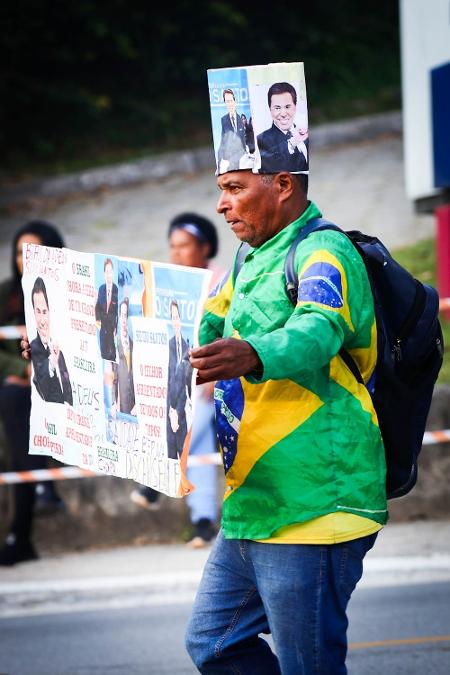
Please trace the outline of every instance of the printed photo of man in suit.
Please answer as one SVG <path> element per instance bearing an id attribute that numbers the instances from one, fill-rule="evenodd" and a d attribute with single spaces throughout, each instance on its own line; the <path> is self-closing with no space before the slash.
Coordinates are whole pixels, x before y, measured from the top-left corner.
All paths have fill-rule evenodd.
<path id="1" fill-rule="evenodd" d="M 50 315 L 48 297 L 44 281 L 41 277 L 37 277 L 32 288 L 31 298 L 36 322 L 37 332 L 36 338 L 30 343 L 31 357 L 34 373 L 33 382 L 40 396 L 44 401 L 73 405 L 72 389 L 69 375 L 63 354 L 57 343 L 51 340 L 50 329 Z"/>
<path id="2" fill-rule="evenodd" d="M 298 127 L 294 121 L 297 104 L 297 94 L 295 89 L 290 83 L 280 82 L 272 85 L 268 91 L 268 103 L 273 122 L 271 127 L 257 136 L 257 142 L 261 158 L 260 173 L 276 173 L 283 170 L 293 173 L 308 172 L 308 129 Z"/>
<path id="3" fill-rule="evenodd" d="M 189 345 L 181 333 L 181 322 L 178 304 L 176 300 L 172 300 L 170 306 L 172 324 L 174 335 L 169 341 L 168 386 L 167 401 L 168 399 L 167 433 L 168 457 L 176 459 L 181 456 L 185 439 L 187 434 L 186 403 L 190 401 L 191 395 L 192 365 L 190 365 L 188 353 Z"/>
<path id="4" fill-rule="evenodd" d="M 117 401 L 116 406 L 120 412 L 128 414 L 135 415 L 135 397 L 132 365 L 133 341 L 129 334 L 128 328 L 129 306 L 129 300 L 126 296 L 120 303 L 119 312 L 119 337 L 117 349 L 118 354 L 117 377 Z"/>
<path id="5" fill-rule="evenodd" d="M 107 360 L 116 361 L 116 350 L 115 341 L 117 329 L 118 317 L 118 286 L 113 282 L 114 270 L 113 263 L 110 258 L 106 258 L 104 262 L 104 271 L 105 283 L 99 287 L 97 301 L 95 307 L 95 311 L 96 321 L 100 324 L 99 328 L 100 332 L 100 349 L 102 358 Z"/>
<path id="6" fill-rule="evenodd" d="M 227 114 L 221 118 L 221 140 L 218 152 L 218 174 L 228 171 L 237 170 L 240 168 L 240 160 L 246 153 L 246 130 L 241 116 L 236 109 L 236 105 L 235 96 L 232 89 L 225 89 L 223 92 L 223 99 L 227 108 Z"/>

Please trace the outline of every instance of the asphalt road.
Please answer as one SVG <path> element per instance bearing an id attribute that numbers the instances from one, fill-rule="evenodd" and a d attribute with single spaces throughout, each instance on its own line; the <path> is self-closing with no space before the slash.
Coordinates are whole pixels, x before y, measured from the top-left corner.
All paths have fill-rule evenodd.
<path id="1" fill-rule="evenodd" d="M 208 551 L 189 549 L 182 545 L 134 547 L 55 556 L 0 571 L 0 674 L 5 675 L 103 675 L 117 674 L 186 675 L 195 672 L 184 650 L 183 637 L 193 598 Z M 395 675 L 447 675 L 450 671 L 450 521 L 419 522 L 388 525 L 380 534 L 375 546 L 366 558 L 364 576 L 351 601 L 348 666 L 350 675 L 379 675 L 384 672 Z"/>
<path id="2" fill-rule="evenodd" d="M 83 611 L 73 607 L 72 611 L 27 615 L 0 620 L 0 672 L 11 675 L 103 675 L 116 673 L 122 675 L 189 675 L 197 672 L 184 650 L 183 637 L 191 603 L 188 597 L 183 601 L 171 596 L 166 601 L 147 606 L 135 606 L 131 608 L 106 607 L 102 610 Z M 356 591 L 350 605 L 349 652 L 347 662 L 349 675 L 378 675 L 383 672 L 398 675 L 421 675 L 425 673 L 448 675 L 450 668 L 450 586 L 447 582 L 394 587 L 362 588 Z"/>

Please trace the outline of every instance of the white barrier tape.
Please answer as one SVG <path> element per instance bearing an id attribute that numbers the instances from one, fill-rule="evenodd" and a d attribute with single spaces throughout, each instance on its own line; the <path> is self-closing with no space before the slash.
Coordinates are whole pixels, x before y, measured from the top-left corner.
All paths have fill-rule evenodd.
<path id="1" fill-rule="evenodd" d="M 441 298 L 439 302 L 439 308 L 442 312 L 442 310 L 450 309 L 450 298 Z"/>
<path id="2" fill-rule="evenodd" d="M 0 485 L 5 484 L 11 484 L 29 482 L 42 482 L 52 480 L 61 480 L 109 475 L 100 472 L 96 472 L 74 466 L 66 467 L 19 472 L 10 472 L 0 473 Z M 222 461 L 220 453 L 216 453 L 192 456 L 188 457 L 188 467 L 194 466 L 213 465 L 221 465 Z"/>
<path id="3" fill-rule="evenodd" d="M 12 472 L 0 473 L 0 485 L 5 484 L 11 484 L 25 482 L 41 482 L 51 480 L 63 480 L 67 479 L 111 475 L 71 466 L 69 467 L 36 470 L 23 472 Z M 210 454 L 189 456 L 188 459 L 188 467 L 211 465 L 222 465 L 222 458 L 220 452 Z M 445 430 L 431 431 L 425 431 L 423 441 L 423 446 L 450 442 L 450 429 Z"/>
<path id="4" fill-rule="evenodd" d="M 222 466 L 222 457 L 219 451 L 211 454 L 199 455 L 188 456 L 188 467 L 196 466 L 209 465 L 213 464 L 214 465 Z"/>
<path id="5" fill-rule="evenodd" d="M 47 469 L 19 472 L 10 472 L 0 473 L 0 485 L 5 484 L 9 484 L 29 482 L 41 482 L 51 480 L 61 480 L 85 477 L 91 477 L 106 474 L 99 474 L 95 472 L 76 467 L 63 467 L 61 468 Z"/>
<path id="6" fill-rule="evenodd" d="M 431 431 L 426 431 L 424 435 L 423 441 L 423 445 L 427 445 L 441 443 L 445 443 L 450 441 L 450 428 L 445 430 Z"/>

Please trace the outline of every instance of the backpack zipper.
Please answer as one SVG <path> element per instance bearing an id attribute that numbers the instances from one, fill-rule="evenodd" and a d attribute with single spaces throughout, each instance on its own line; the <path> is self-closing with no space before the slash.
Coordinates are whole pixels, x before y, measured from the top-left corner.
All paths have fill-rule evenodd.
<path id="1" fill-rule="evenodd" d="M 401 362 L 402 358 L 402 344 L 405 339 L 408 338 L 418 318 L 424 309 L 426 300 L 426 293 L 423 287 L 419 281 L 415 280 L 416 286 L 416 292 L 413 305 L 401 328 L 398 333 L 398 336 L 394 339 L 394 343 L 391 350 L 392 355 L 395 362 Z"/>

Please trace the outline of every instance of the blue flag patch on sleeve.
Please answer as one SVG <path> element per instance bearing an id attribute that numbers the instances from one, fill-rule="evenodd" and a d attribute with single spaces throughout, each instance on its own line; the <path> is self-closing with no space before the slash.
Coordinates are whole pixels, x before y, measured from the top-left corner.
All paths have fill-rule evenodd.
<path id="1" fill-rule="evenodd" d="M 308 267 L 303 273 L 299 280 L 298 297 L 298 302 L 314 302 L 334 308 L 338 308 L 342 307 L 344 303 L 343 299 L 341 273 L 336 267 L 329 263 L 325 262 L 317 262 Z"/>

